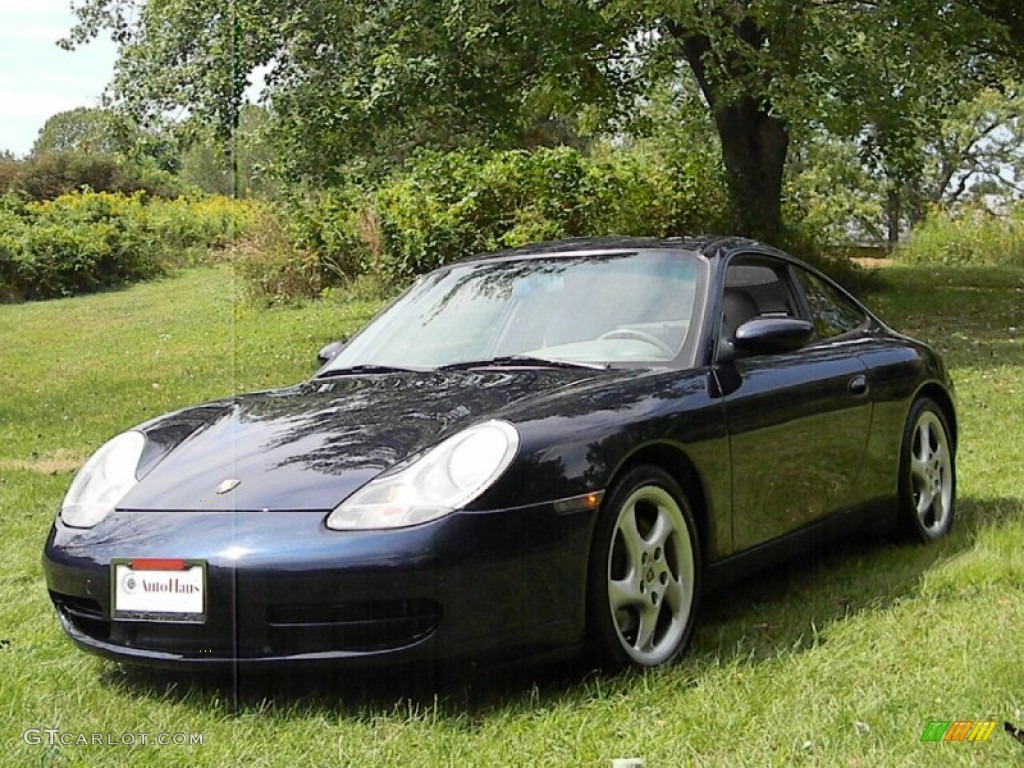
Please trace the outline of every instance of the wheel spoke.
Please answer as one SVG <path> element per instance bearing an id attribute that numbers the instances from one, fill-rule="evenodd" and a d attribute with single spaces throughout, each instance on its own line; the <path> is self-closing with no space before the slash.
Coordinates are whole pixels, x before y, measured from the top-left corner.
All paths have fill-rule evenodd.
<path id="1" fill-rule="evenodd" d="M 660 613 L 660 607 L 653 606 L 646 602 L 644 607 L 639 612 L 639 626 L 637 634 L 637 638 L 634 646 L 638 651 L 645 652 L 650 652 L 652 649 L 652 644 Z"/>
<path id="2" fill-rule="evenodd" d="M 926 463 L 932 458 L 933 446 L 930 423 L 926 421 L 922 421 L 919 425 L 918 430 L 918 438 L 920 449 L 918 455 L 922 462 Z"/>
<path id="3" fill-rule="evenodd" d="M 665 509 L 659 506 L 656 520 L 653 527 L 645 541 L 649 546 L 664 548 L 667 541 L 674 532 L 673 524 Z"/>
<path id="4" fill-rule="evenodd" d="M 663 587 L 664 593 L 664 601 L 666 605 L 675 616 L 685 605 L 686 597 L 686 591 L 681 579 L 670 576 L 668 583 Z"/>
<path id="5" fill-rule="evenodd" d="M 636 508 L 633 504 L 620 519 L 619 528 L 622 541 L 628 555 L 630 571 L 635 572 L 640 568 L 643 545 L 643 539 L 637 527 L 636 520 Z"/>
<path id="6" fill-rule="evenodd" d="M 918 484 L 924 486 L 928 481 L 928 467 L 927 460 L 913 456 L 911 459 L 911 473 L 914 478 L 919 481 Z"/>
<path id="7" fill-rule="evenodd" d="M 637 572 L 634 570 L 627 578 L 619 580 L 609 580 L 609 600 L 613 610 L 619 610 L 637 605 L 645 601 L 639 590 L 639 583 L 635 576 Z"/>
<path id="8" fill-rule="evenodd" d="M 917 513 L 922 522 L 925 523 L 929 509 L 930 509 L 936 496 L 932 491 L 930 486 L 924 485 L 919 490 L 919 496 L 917 506 Z"/>

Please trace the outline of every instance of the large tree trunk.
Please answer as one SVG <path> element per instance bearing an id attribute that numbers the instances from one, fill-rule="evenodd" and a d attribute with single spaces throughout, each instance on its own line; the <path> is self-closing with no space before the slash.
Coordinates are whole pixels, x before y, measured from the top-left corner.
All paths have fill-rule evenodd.
<path id="1" fill-rule="evenodd" d="M 711 109 L 721 145 L 732 207 L 739 234 L 777 243 L 782 230 L 781 207 L 783 174 L 789 145 L 789 131 L 785 122 L 773 114 L 767 101 L 750 94 L 723 97 L 707 66 L 711 50 L 710 40 L 702 35 L 689 34 L 682 28 L 669 23 L 668 29 L 682 45 L 684 55 Z M 735 29 L 736 34 L 753 48 L 758 49 L 763 32 L 748 18 Z M 733 79 L 740 80 L 752 74 L 739 59 L 729 58 L 720 63 Z"/>
<path id="2" fill-rule="evenodd" d="M 739 229 L 741 234 L 771 242 L 778 240 L 782 228 L 781 209 L 783 174 L 789 143 L 789 135 L 786 125 L 779 119 L 769 114 L 747 96 L 737 102 L 714 110 L 714 117 L 721 143 L 730 196 Z"/>

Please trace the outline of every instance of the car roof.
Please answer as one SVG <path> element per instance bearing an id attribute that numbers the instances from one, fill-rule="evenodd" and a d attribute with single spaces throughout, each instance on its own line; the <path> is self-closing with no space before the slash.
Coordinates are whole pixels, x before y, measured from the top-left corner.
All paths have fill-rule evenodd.
<path id="1" fill-rule="evenodd" d="M 648 250 L 674 250 L 697 253 L 708 258 L 714 258 L 728 254 L 739 248 L 755 249 L 767 253 L 777 253 L 774 249 L 754 240 L 732 236 L 702 235 L 701 236 L 660 238 L 650 237 L 580 237 L 537 243 L 459 259 L 459 263 L 550 256 L 568 255 L 584 253 L 609 253 L 619 251 Z"/>

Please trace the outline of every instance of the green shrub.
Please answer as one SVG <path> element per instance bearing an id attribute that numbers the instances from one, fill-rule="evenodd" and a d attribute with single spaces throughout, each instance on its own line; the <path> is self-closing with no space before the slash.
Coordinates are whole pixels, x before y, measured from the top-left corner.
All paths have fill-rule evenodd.
<path id="1" fill-rule="evenodd" d="M 236 273 L 243 279 L 250 300 L 267 305 L 319 297 L 326 284 L 324 271 L 318 254 L 297 247 L 281 217 L 265 211 L 253 224 L 250 230 L 231 250 Z"/>
<path id="2" fill-rule="evenodd" d="M 382 250 L 380 226 L 372 197 L 355 186 L 331 188 L 317 197 L 294 200 L 285 208 L 286 232 L 298 250 L 314 252 L 324 265 L 324 269 L 333 275 L 327 282 L 333 284 L 348 281 L 368 271 L 375 271 Z"/>
<path id="3" fill-rule="evenodd" d="M 73 228 L 50 224 L 42 224 L 28 227 L 17 262 L 18 279 L 24 286 L 23 296 L 27 299 L 42 299 L 94 291 L 105 285 L 113 285 L 121 282 L 117 262 L 109 243 L 113 233 L 110 225 L 96 225 Z"/>
<path id="4" fill-rule="evenodd" d="M 1004 214 L 996 215 L 981 206 L 970 206 L 954 212 L 935 212 L 912 232 L 906 244 L 894 252 L 893 257 L 908 263 L 944 265 L 995 265 L 1024 267 L 1024 203 L 1019 202 Z"/>
<path id="5" fill-rule="evenodd" d="M 137 166 L 116 155 L 69 152 L 53 152 L 6 163 L 0 170 L 0 192 L 15 191 L 28 200 L 38 201 L 51 200 L 66 194 L 79 191 L 109 192 L 129 195 L 140 190 L 151 197 L 174 198 L 184 192 L 184 186 L 171 174 Z"/>
<path id="6" fill-rule="evenodd" d="M 0 208 L 0 300 L 43 299 L 85 293 L 152 277 L 203 258 L 209 249 L 222 248 L 248 229 L 257 206 L 221 198 L 149 200 L 140 191 L 130 196 L 104 192 L 82 192 L 58 196 L 53 200 L 14 205 L 8 197 Z"/>
<path id="7" fill-rule="evenodd" d="M 0 205 L 0 302 L 12 301 L 20 296 L 19 258 L 26 226 L 22 220 L 14 211 L 10 210 L 4 205 Z"/>
<path id="8" fill-rule="evenodd" d="M 424 153 L 407 169 L 369 193 L 352 188 L 336 189 L 294 202 L 288 214 L 293 242 L 335 266 L 336 279 L 327 275 L 325 285 L 335 285 L 367 271 L 393 284 L 463 256 L 540 241 L 568 237 L 610 235 L 668 236 L 720 230 L 725 220 L 726 201 L 719 168 L 696 160 L 621 149 L 596 158 L 565 147 L 489 154 L 474 150 L 442 154 Z"/>

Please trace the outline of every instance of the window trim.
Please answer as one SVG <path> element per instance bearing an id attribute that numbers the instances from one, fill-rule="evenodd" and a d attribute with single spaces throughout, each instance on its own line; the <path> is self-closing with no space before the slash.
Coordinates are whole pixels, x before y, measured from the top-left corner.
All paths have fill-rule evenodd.
<path id="1" fill-rule="evenodd" d="M 800 295 L 800 299 L 806 313 L 806 318 L 815 328 L 814 338 L 807 346 L 815 346 L 820 344 L 846 340 L 849 337 L 861 334 L 870 327 L 872 318 L 870 312 L 864 307 L 848 292 L 821 272 L 807 265 L 789 262 L 788 266 L 791 273 L 793 283 L 797 286 Z M 822 336 L 819 331 L 807 293 L 797 271 L 802 269 L 806 273 L 831 288 L 854 309 L 861 315 L 861 321 L 856 327 L 833 336 Z"/>

